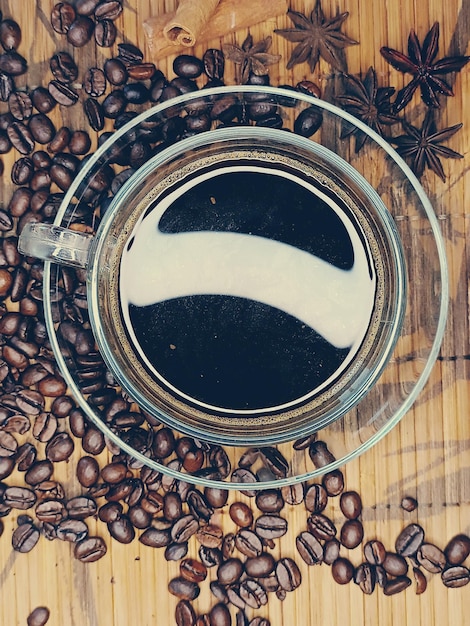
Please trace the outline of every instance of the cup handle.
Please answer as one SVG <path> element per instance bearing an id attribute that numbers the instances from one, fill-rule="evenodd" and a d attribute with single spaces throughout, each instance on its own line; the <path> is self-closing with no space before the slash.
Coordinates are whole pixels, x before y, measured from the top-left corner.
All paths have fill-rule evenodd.
<path id="1" fill-rule="evenodd" d="M 88 262 L 89 248 L 93 235 L 73 231 L 69 229 L 49 224 L 33 223 L 27 223 L 19 236 L 18 247 L 21 254 L 69 266 L 85 268 Z"/>

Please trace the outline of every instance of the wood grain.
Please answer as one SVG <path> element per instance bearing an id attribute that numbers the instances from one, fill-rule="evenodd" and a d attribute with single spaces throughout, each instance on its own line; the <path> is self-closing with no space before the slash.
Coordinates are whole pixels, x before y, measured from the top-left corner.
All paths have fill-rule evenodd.
<path id="1" fill-rule="evenodd" d="M 470 68 L 452 78 L 455 97 L 446 99 L 438 114 L 439 123 L 446 126 L 463 121 L 464 128 L 447 144 L 464 155 L 465 159 L 443 161 L 448 182 L 444 183 L 431 173 L 424 175 L 423 184 L 438 215 L 447 246 L 451 285 L 450 315 L 440 357 L 423 392 L 399 425 L 380 443 L 344 468 L 347 488 L 361 492 L 364 508 L 365 541 L 377 537 L 391 550 L 399 530 L 412 520 L 424 526 L 428 540 L 443 547 L 452 536 L 461 532 L 470 534 L 470 426 L 469 377 L 470 359 L 469 332 L 470 178 L 468 157 L 470 146 Z M 7 626 L 24 625 L 32 608 L 43 605 L 51 609 L 50 626 L 147 626 L 173 624 L 176 599 L 167 592 L 168 581 L 178 573 L 178 563 L 166 562 L 162 550 L 152 550 L 135 541 L 125 546 L 107 538 L 108 554 L 95 564 L 84 565 L 73 558 L 71 544 L 42 538 L 34 550 L 26 555 L 13 552 L 10 539 L 17 522 L 15 513 L 3 519 L 5 529 L 0 541 L 0 624 Z M 330 569 L 324 565 L 309 568 L 297 557 L 303 577 L 302 585 L 282 602 L 272 595 L 267 606 L 255 613 L 268 617 L 272 626 L 327 624 L 389 626 L 398 624 L 454 626 L 468 623 L 468 587 L 455 590 L 445 589 L 438 576 L 429 576 L 428 590 L 421 596 L 416 596 L 413 587 L 396 597 L 385 597 L 380 591 L 365 597 L 355 584 L 342 587 L 332 581 Z M 383 44 L 405 50 L 410 28 L 415 28 L 421 41 L 435 20 L 441 23 L 440 55 L 469 53 L 470 7 L 466 0 L 388 0 L 379 3 L 368 0 L 323 0 L 322 5 L 326 15 L 346 10 L 351 13 L 343 29 L 361 44 L 347 48 L 348 71 L 363 75 L 371 64 L 376 68 L 381 82 L 399 88 L 409 79 L 389 67 L 378 52 Z M 49 18 L 53 0 L 0 0 L 3 16 L 14 16 L 22 27 L 23 40 L 19 51 L 29 60 L 28 88 L 49 79 L 48 59 L 56 49 L 70 49 L 64 40 L 50 29 Z M 124 0 L 125 10 L 116 22 L 120 38 L 146 49 L 141 23 L 151 15 L 175 9 L 175 0 Z M 284 58 L 271 72 L 271 84 L 315 80 L 327 92 L 336 78 L 323 61 L 312 77 L 306 64 L 284 70 L 293 45 L 274 35 L 271 52 Z M 302 506 L 285 508 L 290 532 L 280 540 L 273 553 L 277 556 L 295 556 L 295 535 L 305 528 L 306 512 Z M 73 459 L 55 469 L 55 476 L 67 486 L 68 494 L 77 495 L 81 491 L 75 477 L 75 467 L 81 452 L 78 441 Z M 53 111 L 56 126 L 86 127 L 81 107 Z M 82 68 L 99 63 L 112 53 L 89 46 L 72 52 Z M 251 32 L 255 40 L 290 25 L 286 16 L 257 25 Z M 18 154 L 4 155 L 5 173 L 0 183 L 1 203 L 6 206 L 12 190 L 8 172 Z M 195 605 L 200 613 L 208 611 L 214 603 L 207 580 Z M 404 494 L 418 498 L 419 506 L 413 513 L 405 513 L 399 505 Z M 417 95 L 409 109 L 410 119 L 421 120 L 425 111 Z M 313 0 L 291 0 L 291 8 L 304 12 L 312 9 Z M 220 47 L 221 40 L 212 40 L 196 46 L 193 52 L 200 56 L 207 47 Z M 92 519 L 89 532 L 107 536 L 105 525 Z M 234 530 L 226 508 L 219 515 L 225 531 Z M 158 64 L 164 73 L 172 77 L 172 56 Z M 232 33 L 225 41 L 243 41 L 247 29 Z M 329 515 L 341 519 L 338 502 L 329 507 Z M 349 555 L 355 566 L 362 560 L 359 549 Z M 234 68 L 228 63 L 227 82 L 234 82 Z M 197 545 L 190 541 L 190 553 L 197 556 Z M 23 480 L 17 472 L 5 482 Z M 248 501 L 244 495 L 232 494 L 229 498 Z M 27 86 L 24 76 L 17 81 L 19 86 Z M 108 456 L 104 452 L 99 459 L 104 465 Z"/>

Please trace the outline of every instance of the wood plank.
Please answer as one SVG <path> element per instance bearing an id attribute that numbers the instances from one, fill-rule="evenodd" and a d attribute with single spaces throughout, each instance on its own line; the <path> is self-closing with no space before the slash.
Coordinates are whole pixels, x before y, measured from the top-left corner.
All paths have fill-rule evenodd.
<path id="1" fill-rule="evenodd" d="M 465 127 L 446 144 L 465 155 L 464 159 L 443 161 L 448 180 L 444 183 L 428 172 L 422 182 L 435 207 L 446 240 L 451 284 L 450 316 L 439 360 L 424 391 L 399 425 L 372 449 L 343 468 L 348 489 L 356 489 L 363 498 L 365 541 L 378 537 L 392 551 L 396 536 L 407 523 L 416 522 L 425 528 L 427 539 L 442 547 L 456 533 L 470 534 L 470 505 L 469 334 L 470 180 L 468 156 L 470 141 L 470 110 L 466 97 L 470 92 L 470 68 L 451 78 L 456 96 L 445 100 L 437 119 L 441 127 L 463 122 Z M 16 527 L 17 511 L 2 519 L 5 528 L 0 540 L 0 624 L 7 626 L 22 625 L 35 605 L 51 608 L 50 626 L 113 626 L 173 624 L 176 599 L 167 592 L 168 581 L 179 574 L 179 563 L 166 561 L 163 552 L 143 546 L 136 540 L 124 546 L 109 538 L 105 525 L 97 519 L 89 521 L 90 533 L 105 536 L 109 552 L 98 562 L 86 565 L 74 560 L 72 544 L 44 539 L 28 554 L 18 554 L 11 549 L 11 536 Z M 307 511 L 301 506 L 286 506 L 282 513 L 289 521 L 289 530 L 272 551 L 276 558 L 290 556 L 298 562 L 304 582 L 282 602 L 271 593 L 267 607 L 246 611 L 250 618 L 259 615 L 269 618 L 271 626 L 294 624 L 337 624 L 394 626 L 398 623 L 454 625 L 467 623 L 468 588 L 446 590 L 439 577 L 428 574 L 428 590 L 421 596 L 415 595 L 414 586 L 396 597 L 385 597 L 380 590 L 366 597 L 354 583 L 342 587 L 333 581 L 327 565 L 308 567 L 296 554 L 295 537 L 306 528 Z M 410 80 L 391 68 L 378 53 L 382 44 L 405 51 L 409 32 L 414 27 L 421 41 L 432 24 L 439 20 L 441 31 L 439 58 L 447 54 L 469 54 L 470 6 L 465 0 L 421 0 L 374 2 L 367 0 L 322 0 L 326 16 L 349 10 L 343 31 L 361 43 L 346 50 L 349 73 L 363 76 L 371 64 L 377 69 L 380 82 L 400 88 Z M 51 78 L 47 62 L 56 49 L 71 50 L 82 68 L 98 63 L 118 50 L 104 51 L 90 45 L 74 51 L 50 27 L 48 20 L 54 0 L 0 0 L 3 16 L 14 16 L 22 27 L 23 40 L 19 51 L 29 60 L 29 76 L 17 78 L 18 88 L 31 88 Z M 173 10 L 177 0 L 126 0 L 124 12 L 116 22 L 120 40 L 131 42 L 146 49 L 142 23 L 151 13 Z M 295 83 L 305 78 L 318 82 L 325 92 L 332 91 L 336 78 L 323 60 L 312 76 L 305 63 L 288 71 L 284 68 L 293 46 L 274 34 L 272 52 L 282 54 L 282 62 L 271 70 L 272 84 Z M 69 496 L 83 492 L 75 477 L 76 463 L 83 453 L 78 440 L 72 460 L 54 469 L 54 476 L 65 484 Z M 51 114 L 57 127 L 86 128 L 82 107 L 58 108 Z M 0 182 L 1 203 L 6 207 L 13 188 L 8 174 L 19 153 L 10 152 L 2 157 L 6 170 Z M 255 41 L 291 24 L 286 15 L 251 28 Z M 198 613 L 208 612 L 215 602 L 208 585 L 216 576 L 212 568 L 194 605 Z M 418 124 L 426 110 L 417 94 L 407 111 L 410 121 Z M 226 533 L 236 531 L 226 506 L 216 517 Z M 408 514 L 399 507 L 404 495 L 418 498 L 418 510 Z M 291 9 L 310 12 L 314 0 L 291 0 Z M 221 39 L 196 45 L 194 53 L 201 56 L 207 47 L 220 47 Z M 342 517 L 337 500 L 329 504 L 328 514 L 339 523 Z M 345 553 L 357 567 L 363 559 L 360 548 Z M 166 75 L 172 78 L 172 56 L 158 64 Z M 247 28 L 228 35 L 223 41 L 243 41 Z M 5 482 L 20 485 L 24 476 L 16 470 Z M 198 546 L 194 538 L 189 541 L 189 554 L 197 558 Z M 234 82 L 234 65 L 227 64 L 227 82 Z M 230 503 L 238 499 L 253 505 L 243 494 L 230 494 Z M 98 459 L 102 467 L 111 457 L 105 451 Z M 0 103 L 0 113 L 6 110 L 6 103 Z"/>

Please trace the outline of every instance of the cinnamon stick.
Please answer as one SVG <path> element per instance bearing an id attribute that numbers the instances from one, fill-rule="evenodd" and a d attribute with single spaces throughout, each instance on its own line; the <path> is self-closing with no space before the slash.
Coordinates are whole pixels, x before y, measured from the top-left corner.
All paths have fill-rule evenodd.
<path id="1" fill-rule="evenodd" d="M 201 31 L 210 19 L 219 3 L 219 0 L 180 0 L 178 7 L 173 18 L 169 20 L 163 29 L 163 36 L 173 44 L 189 47 L 194 46 Z"/>
<path id="2" fill-rule="evenodd" d="M 224 36 L 238 29 L 250 27 L 266 20 L 286 13 L 288 6 L 288 0 L 220 0 L 213 14 L 201 31 L 197 39 L 197 43 Z M 187 47 L 176 42 L 169 41 L 164 35 L 164 29 L 175 18 L 176 12 L 171 12 L 148 18 L 143 24 L 150 56 L 153 61 L 161 59 L 170 54 L 177 54 L 187 49 Z"/>

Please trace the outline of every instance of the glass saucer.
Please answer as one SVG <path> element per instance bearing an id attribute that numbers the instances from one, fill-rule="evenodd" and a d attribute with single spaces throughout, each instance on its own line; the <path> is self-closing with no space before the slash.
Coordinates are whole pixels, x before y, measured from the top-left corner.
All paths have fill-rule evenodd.
<path id="1" fill-rule="evenodd" d="M 259 440 L 255 445 L 234 445 L 194 435 L 186 429 L 170 428 L 132 400 L 109 372 L 97 350 L 88 354 L 78 354 L 60 329 L 65 322 L 89 328 L 87 304 L 83 299 L 86 271 L 61 267 L 49 262 L 45 264 L 44 285 L 45 316 L 50 338 L 60 369 L 79 406 L 89 420 L 103 431 L 111 451 L 125 455 L 130 466 L 136 468 L 145 465 L 162 474 L 191 483 L 228 489 L 265 489 L 305 481 L 336 468 L 369 449 L 392 429 L 410 408 L 425 384 L 437 356 L 444 331 L 447 311 L 448 279 L 443 240 L 430 202 L 413 173 L 386 141 L 354 117 L 326 102 L 286 88 L 239 86 L 207 89 L 181 96 L 160 104 L 137 116 L 117 131 L 85 162 L 67 193 L 54 221 L 56 225 L 93 233 L 122 187 L 129 184 L 156 155 L 163 159 L 176 143 L 192 141 L 185 118 L 202 113 L 212 129 L 218 125 L 242 131 L 247 126 L 283 128 L 302 135 L 318 147 L 332 153 L 378 194 L 399 233 L 406 267 L 406 304 L 398 338 L 366 394 L 344 414 L 327 424 L 308 426 L 293 439 L 279 443 Z M 349 139 L 340 138 L 346 123 L 367 136 L 366 148 L 356 154 Z M 141 150 L 129 170 L 129 156 L 137 146 Z M 259 114 L 265 104 L 266 116 Z M 129 410 L 116 413 L 118 407 Z"/>

